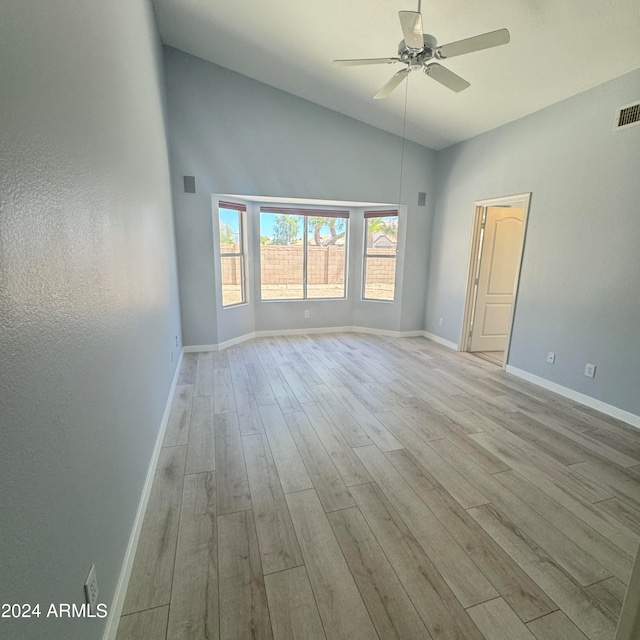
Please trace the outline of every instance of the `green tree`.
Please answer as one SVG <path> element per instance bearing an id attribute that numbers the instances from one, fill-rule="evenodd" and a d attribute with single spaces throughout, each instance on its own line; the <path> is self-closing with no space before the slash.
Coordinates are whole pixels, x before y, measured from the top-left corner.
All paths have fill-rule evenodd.
<path id="1" fill-rule="evenodd" d="M 234 234 L 233 230 L 229 225 L 225 223 L 220 223 L 220 240 L 221 244 L 234 244 Z"/>
<path id="2" fill-rule="evenodd" d="M 275 217 L 274 230 L 273 244 L 278 245 L 290 245 L 298 237 L 299 229 L 299 217 L 286 214 L 282 214 Z"/>
<path id="3" fill-rule="evenodd" d="M 385 235 L 392 240 L 397 241 L 397 221 L 386 221 L 381 218 L 371 218 L 367 220 L 367 245 L 369 248 L 373 246 L 374 236 L 377 234 Z"/>
<path id="4" fill-rule="evenodd" d="M 313 226 L 314 234 L 314 241 L 316 246 L 322 246 L 321 231 L 324 226 L 328 226 L 331 238 L 323 244 L 334 245 L 338 239 L 344 235 L 344 231 L 345 224 L 344 219 L 340 218 L 326 217 L 310 217 L 309 222 Z"/>
<path id="5" fill-rule="evenodd" d="M 369 218 L 366 220 L 367 224 L 367 247 L 371 248 L 373 245 L 373 238 L 376 234 L 380 233 L 384 233 L 386 225 L 385 221 L 380 218 Z"/>
<path id="6" fill-rule="evenodd" d="M 389 221 L 384 223 L 383 233 L 390 238 L 397 241 L 397 232 L 398 230 L 397 221 Z"/>
<path id="7" fill-rule="evenodd" d="M 316 246 L 321 246 L 321 235 L 320 235 L 322 227 L 325 225 L 326 218 L 320 217 L 310 217 L 309 222 L 313 226 L 314 234 L 314 241 Z"/>

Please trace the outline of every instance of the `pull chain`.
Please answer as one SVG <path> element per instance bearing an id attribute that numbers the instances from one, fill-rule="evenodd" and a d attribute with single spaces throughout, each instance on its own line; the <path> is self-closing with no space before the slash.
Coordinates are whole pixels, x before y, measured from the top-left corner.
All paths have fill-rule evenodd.
<path id="1" fill-rule="evenodd" d="M 405 85 L 405 95 L 404 114 L 403 121 L 402 144 L 400 174 L 399 194 L 398 199 L 398 205 L 400 208 L 401 203 L 401 199 L 403 180 L 404 154 L 405 151 L 406 133 L 407 109 L 408 97 L 409 77 L 407 77 Z"/>

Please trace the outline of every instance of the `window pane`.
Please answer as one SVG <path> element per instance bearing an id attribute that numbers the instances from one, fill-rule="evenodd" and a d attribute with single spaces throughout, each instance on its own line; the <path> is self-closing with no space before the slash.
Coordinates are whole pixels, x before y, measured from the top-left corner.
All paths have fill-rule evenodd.
<path id="1" fill-rule="evenodd" d="M 262 300 L 281 299 L 301 299 L 303 295 L 304 261 L 303 235 L 304 231 L 304 220 L 302 216 L 283 214 L 260 213 L 261 274 L 261 296 Z"/>
<path id="2" fill-rule="evenodd" d="M 234 256 L 228 254 L 243 254 L 243 240 L 242 213 L 234 210 L 219 208 L 219 232 L 221 264 L 222 296 L 223 306 L 228 306 L 245 302 L 244 270 L 244 263 L 242 255 Z"/>
<path id="3" fill-rule="evenodd" d="M 366 256 L 365 275 L 364 298 L 384 300 L 394 300 L 396 258 L 379 258 Z"/>
<path id="4" fill-rule="evenodd" d="M 222 253 L 221 260 L 222 284 L 222 292 L 223 306 L 227 306 L 242 303 L 246 300 L 244 299 L 243 274 L 243 261 L 241 256 L 226 256 Z"/>
<path id="5" fill-rule="evenodd" d="M 242 253 L 240 233 L 241 228 L 240 221 L 240 212 L 234 210 L 220 209 L 219 214 L 220 240 L 220 248 L 221 254 L 228 253 Z"/>
<path id="6" fill-rule="evenodd" d="M 383 216 L 383 217 L 366 219 L 366 240 L 363 297 L 368 299 L 387 300 L 394 300 L 398 228 L 398 216 Z"/>
<path id="7" fill-rule="evenodd" d="M 346 243 L 348 222 L 345 218 L 311 217 L 308 219 L 307 280 L 307 298 L 345 298 L 345 281 Z"/>
<path id="8" fill-rule="evenodd" d="M 365 220 L 367 231 L 367 253 L 369 253 L 369 249 L 390 249 L 385 253 L 395 255 L 398 235 L 398 220 L 397 216 L 385 216 L 378 218 L 369 218 Z"/>

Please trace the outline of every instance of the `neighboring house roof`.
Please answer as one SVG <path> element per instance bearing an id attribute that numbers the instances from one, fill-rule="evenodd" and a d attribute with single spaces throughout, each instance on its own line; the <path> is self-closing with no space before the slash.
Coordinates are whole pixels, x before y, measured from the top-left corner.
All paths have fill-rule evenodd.
<path id="1" fill-rule="evenodd" d="M 373 234 L 372 243 L 372 248 L 379 248 L 396 247 L 396 241 L 385 234 L 381 232 Z"/>

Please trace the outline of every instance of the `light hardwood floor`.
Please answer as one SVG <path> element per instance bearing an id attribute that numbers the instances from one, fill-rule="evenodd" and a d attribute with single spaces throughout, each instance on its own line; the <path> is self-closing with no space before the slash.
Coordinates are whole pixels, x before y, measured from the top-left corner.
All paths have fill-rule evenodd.
<path id="1" fill-rule="evenodd" d="M 186 354 L 141 534 L 117 640 L 371 639 L 496 640 L 612 640 L 640 535 L 640 431 L 506 374 L 495 366 L 470 354 L 457 354 L 423 338 L 391 339 L 358 334 L 328 334 L 258 339 L 219 352 Z"/>
<path id="2" fill-rule="evenodd" d="M 488 351 L 486 352 L 472 352 L 475 356 L 483 359 L 493 363 L 501 367 L 504 361 L 505 351 Z"/>

